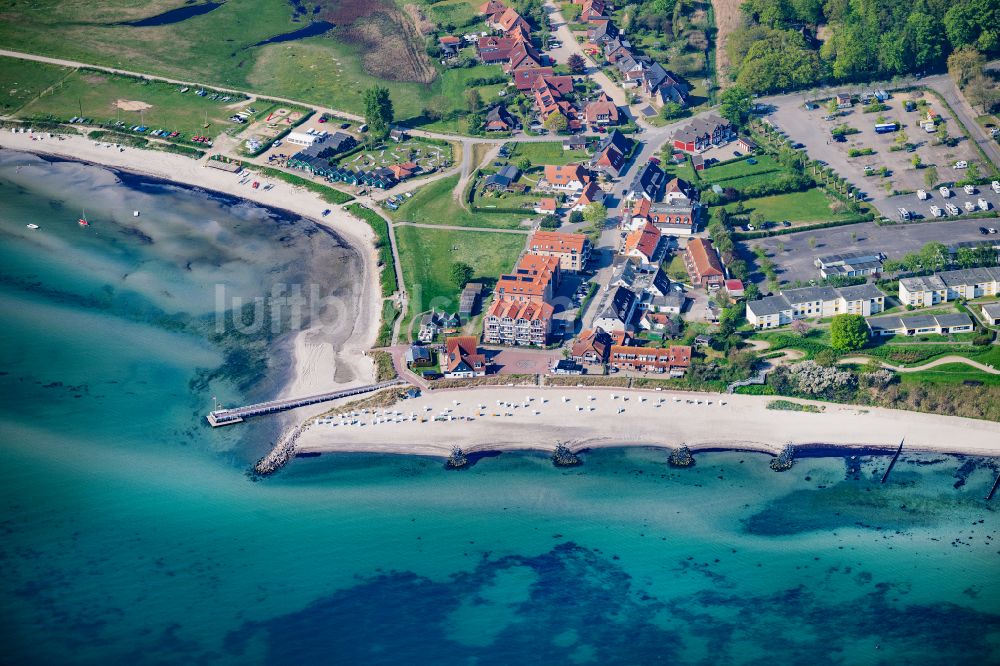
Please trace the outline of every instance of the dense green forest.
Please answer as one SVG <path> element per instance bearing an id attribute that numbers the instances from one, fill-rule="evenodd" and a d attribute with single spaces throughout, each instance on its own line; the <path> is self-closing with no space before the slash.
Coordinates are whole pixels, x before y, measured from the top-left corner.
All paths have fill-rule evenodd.
<path id="1" fill-rule="evenodd" d="M 827 81 L 859 81 L 886 78 L 903 74 L 944 70 L 949 54 L 963 47 L 974 49 L 988 58 L 1000 54 L 1000 0 L 819 0 L 746 0 L 741 6 L 746 24 L 731 34 L 726 47 L 737 83 L 755 92 L 764 93 L 804 87 Z"/>

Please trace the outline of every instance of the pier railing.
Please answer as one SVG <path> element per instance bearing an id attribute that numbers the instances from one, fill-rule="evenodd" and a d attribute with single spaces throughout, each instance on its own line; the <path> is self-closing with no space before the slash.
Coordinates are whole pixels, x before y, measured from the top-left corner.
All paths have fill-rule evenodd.
<path id="1" fill-rule="evenodd" d="M 274 413 L 296 408 L 372 392 L 397 385 L 406 384 L 403 380 L 397 378 L 389 381 L 303 397 L 275 400 L 236 408 L 212 410 L 206 417 L 209 423 L 214 427 L 229 425 L 241 422 L 246 418 Z"/>

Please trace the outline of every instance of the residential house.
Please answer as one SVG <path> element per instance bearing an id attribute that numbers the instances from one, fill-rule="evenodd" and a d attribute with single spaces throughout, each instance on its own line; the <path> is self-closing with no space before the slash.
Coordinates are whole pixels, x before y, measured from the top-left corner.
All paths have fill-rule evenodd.
<path id="1" fill-rule="evenodd" d="M 394 141 L 398 143 L 406 140 L 410 138 L 410 136 L 405 130 L 398 128 L 392 128 L 389 133 L 389 137 Z"/>
<path id="2" fill-rule="evenodd" d="M 584 374 L 584 366 L 572 360 L 560 359 L 553 364 L 551 370 L 554 375 L 580 375 Z"/>
<path id="3" fill-rule="evenodd" d="M 504 104 L 498 104 L 489 109 L 485 117 L 484 124 L 484 130 L 488 132 L 508 132 L 514 130 L 517 126 L 517 122 L 509 113 Z"/>
<path id="4" fill-rule="evenodd" d="M 520 67 L 511 72 L 513 82 L 517 90 L 522 92 L 526 92 L 533 89 L 536 85 L 539 77 L 550 77 L 554 76 L 554 71 L 552 67 L 535 65 Z"/>
<path id="5" fill-rule="evenodd" d="M 584 115 L 588 125 L 617 125 L 619 122 L 619 111 L 617 106 L 614 102 L 606 93 L 602 92 L 598 99 L 587 104 L 584 110 Z"/>
<path id="6" fill-rule="evenodd" d="M 589 205 L 593 203 L 603 203 L 606 193 L 600 188 L 596 182 L 592 180 L 585 186 L 571 207 L 571 211 L 581 211 Z"/>
<path id="7" fill-rule="evenodd" d="M 497 20 L 503 12 L 507 10 L 507 6 L 500 0 L 488 0 L 488 1 L 479 6 L 479 13 L 484 16 L 487 23 Z"/>
<path id="8" fill-rule="evenodd" d="M 665 337 L 677 337 L 680 333 L 682 329 L 682 322 L 678 321 L 678 318 L 670 314 L 651 311 L 645 311 L 639 321 L 639 327 L 644 330 L 659 334 Z"/>
<path id="9" fill-rule="evenodd" d="M 598 328 L 583 330 L 571 346 L 570 355 L 574 362 L 598 365 L 606 363 L 610 355 L 611 347 L 615 344 L 624 344 L 630 339 L 622 332 L 616 336 L 598 327 Z"/>
<path id="10" fill-rule="evenodd" d="M 530 26 L 524 18 L 513 8 L 510 7 L 505 9 L 502 13 L 493 16 L 486 21 L 488 28 L 500 31 L 507 35 L 514 33 L 518 33 L 524 36 L 530 36 Z"/>
<path id="11" fill-rule="evenodd" d="M 678 204 L 687 204 L 695 198 L 695 191 L 690 184 L 676 177 L 667 182 L 664 188 L 663 198 L 663 202 L 671 205 Z"/>
<path id="12" fill-rule="evenodd" d="M 487 177 L 484 183 L 484 189 L 496 191 L 509 191 L 521 174 L 515 165 L 505 165 L 498 172 Z"/>
<path id="13" fill-rule="evenodd" d="M 473 315 L 481 294 L 483 286 L 482 283 L 475 282 L 471 282 L 466 284 L 460 295 L 459 303 L 459 316 L 464 319 L 468 319 Z"/>
<path id="14" fill-rule="evenodd" d="M 606 300 L 602 308 L 598 313 L 593 323 L 595 327 L 612 333 L 616 331 L 629 332 L 634 330 L 633 321 L 638 301 L 637 294 L 624 287 L 617 287 Z"/>
<path id="15" fill-rule="evenodd" d="M 407 349 L 405 356 L 405 360 L 407 367 L 423 367 L 433 365 L 433 357 L 430 347 L 414 344 Z"/>
<path id="16" fill-rule="evenodd" d="M 528 243 L 528 253 L 544 257 L 555 257 L 559 259 L 560 269 L 564 271 L 579 271 L 584 269 L 590 257 L 591 249 L 590 240 L 583 234 L 558 232 L 554 231 L 535 231 L 531 236 Z"/>
<path id="17" fill-rule="evenodd" d="M 564 150 L 582 150 L 586 149 L 587 143 L 586 137 L 579 135 L 574 135 L 563 140 L 562 145 Z"/>
<path id="18" fill-rule="evenodd" d="M 687 298 L 684 293 L 676 289 L 672 289 L 661 295 L 654 296 L 648 300 L 643 300 L 643 308 L 646 313 L 651 313 L 669 315 L 679 314 L 683 311 Z"/>
<path id="19" fill-rule="evenodd" d="M 809 287 L 783 291 L 779 294 L 748 302 L 746 306 L 746 316 L 749 323 L 756 328 L 772 328 L 790 323 L 798 319 L 831 317 L 837 314 L 854 314 L 869 316 L 882 312 L 885 307 L 885 296 L 875 285 L 866 284 L 846 287 Z"/>
<path id="20" fill-rule="evenodd" d="M 620 32 L 615 24 L 611 21 L 596 22 L 592 27 L 588 29 L 588 41 L 595 46 L 602 48 L 606 44 L 615 40 L 619 37 Z"/>
<path id="21" fill-rule="evenodd" d="M 934 334 L 944 335 L 973 332 L 974 326 L 972 319 L 966 313 L 954 313 L 950 314 L 926 315 L 917 314 L 893 316 L 872 317 L 865 319 L 873 336 L 880 337 L 884 336 L 897 335 L 911 336 L 915 335 Z"/>
<path id="22" fill-rule="evenodd" d="M 850 94 L 841 93 L 836 95 L 836 108 L 842 110 L 851 108 L 853 104 L 853 100 Z"/>
<path id="23" fill-rule="evenodd" d="M 710 240 L 699 238 L 693 238 L 688 241 L 684 256 L 685 266 L 694 286 L 705 286 L 710 289 L 716 289 L 721 286 L 725 278 L 725 271 L 718 255 Z"/>
<path id="24" fill-rule="evenodd" d="M 994 326 L 1000 324 L 1000 302 L 995 302 L 991 303 L 985 303 L 981 305 L 981 316 L 986 323 Z"/>
<path id="25" fill-rule="evenodd" d="M 579 23 L 588 23 L 600 21 L 607 21 L 609 20 L 605 13 L 605 4 L 604 0 L 584 0 L 579 19 Z"/>
<path id="26" fill-rule="evenodd" d="M 658 63 L 653 63 L 644 69 L 642 77 L 639 82 L 639 86 L 642 93 L 653 105 L 659 107 L 670 101 L 683 107 L 687 106 L 691 88 L 677 75 L 668 71 Z"/>
<path id="27" fill-rule="evenodd" d="M 533 209 L 535 213 L 543 215 L 555 215 L 558 210 L 558 203 L 555 198 L 541 198 L 535 205 Z"/>
<path id="28" fill-rule="evenodd" d="M 679 345 L 666 348 L 656 348 L 620 345 L 614 345 L 611 351 L 609 365 L 617 370 L 647 373 L 668 374 L 672 377 L 682 377 L 687 372 L 691 362 L 691 347 Z"/>
<path id="29" fill-rule="evenodd" d="M 478 351 L 478 340 L 473 336 L 448 337 L 445 342 L 444 361 L 441 365 L 442 372 L 446 378 L 468 378 L 485 375 L 487 367 L 486 356 Z"/>
<path id="30" fill-rule="evenodd" d="M 743 282 L 738 279 L 728 279 L 724 281 L 724 286 L 729 295 L 733 298 L 740 298 L 744 296 L 745 290 Z"/>
<path id="31" fill-rule="evenodd" d="M 505 73 L 510 74 L 520 69 L 529 69 L 533 68 L 537 69 L 542 67 L 541 57 L 539 53 L 533 48 L 529 42 L 523 41 L 519 41 L 509 52 L 507 61 L 503 66 Z"/>
<path id="32" fill-rule="evenodd" d="M 592 179 L 590 172 L 580 164 L 568 164 L 566 165 L 545 165 L 543 171 L 543 177 L 538 184 L 539 188 L 574 192 L 582 190 Z"/>
<path id="33" fill-rule="evenodd" d="M 673 145 L 675 149 L 692 153 L 702 151 L 713 146 L 727 143 L 735 136 L 732 124 L 728 121 L 714 114 L 710 115 L 704 118 L 695 118 L 687 125 L 677 130 L 673 137 Z"/>
<path id="34" fill-rule="evenodd" d="M 905 305 L 924 307 L 961 298 L 970 299 L 1000 294 L 1000 266 L 948 271 L 924 277 L 903 278 L 899 282 L 899 300 Z"/>
<path id="35" fill-rule="evenodd" d="M 661 254 L 660 250 L 662 237 L 656 226 L 647 222 L 643 227 L 628 233 L 621 248 L 621 254 L 635 261 L 642 270 L 650 271 L 656 268 Z"/>
<path id="36" fill-rule="evenodd" d="M 624 165 L 627 157 L 631 150 L 632 141 L 616 129 L 601 139 L 596 148 L 596 152 L 591 161 L 591 170 L 604 172 L 613 177 L 618 177 L 620 172 Z"/>
<path id="37" fill-rule="evenodd" d="M 509 62 L 511 50 L 521 41 L 517 38 L 492 35 L 479 38 L 477 45 L 477 52 L 480 59 L 484 64 L 500 64 Z"/>
<path id="38" fill-rule="evenodd" d="M 428 343 L 443 332 L 457 328 L 461 323 L 458 315 L 451 315 L 445 312 L 439 312 L 433 309 L 430 313 L 424 314 L 421 318 L 418 338 L 421 342 Z"/>
<path id="39" fill-rule="evenodd" d="M 856 252 L 822 256 L 813 261 L 815 266 L 820 269 L 820 273 L 823 278 L 837 276 L 854 277 L 880 274 L 885 255 L 879 251 L 862 251 Z"/>
<path id="40" fill-rule="evenodd" d="M 440 50 L 442 56 L 448 57 L 457 55 L 458 52 L 461 47 L 462 41 L 459 37 L 453 36 L 443 36 L 439 38 L 438 42 Z"/>
<path id="41" fill-rule="evenodd" d="M 643 198 L 653 201 L 657 199 L 665 178 L 665 172 L 654 162 L 647 162 L 637 171 L 625 192 L 624 197 L 626 201 L 632 201 Z"/>

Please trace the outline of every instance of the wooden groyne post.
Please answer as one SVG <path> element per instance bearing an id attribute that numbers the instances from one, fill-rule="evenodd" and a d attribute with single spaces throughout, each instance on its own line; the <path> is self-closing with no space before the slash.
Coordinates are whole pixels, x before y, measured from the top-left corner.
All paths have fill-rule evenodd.
<path id="1" fill-rule="evenodd" d="M 997 490 L 1000 485 L 1000 472 L 998 475 L 986 497 L 985 496 L 986 501 L 990 501 L 993 497 Z"/>
<path id="2" fill-rule="evenodd" d="M 893 456 L 888 467 L 882 477 L 880 483 L 884 484 L 887 480 L 902 451 L 905 438 L 900 443 L 896 452 Z"/>

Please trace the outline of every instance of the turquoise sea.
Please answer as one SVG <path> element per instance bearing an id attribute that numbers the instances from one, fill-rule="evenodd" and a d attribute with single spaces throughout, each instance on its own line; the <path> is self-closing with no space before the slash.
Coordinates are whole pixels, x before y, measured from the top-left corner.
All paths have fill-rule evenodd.
<path id="1" fill-rule="evenodd" d="M 253 483 L 244 472 L 268 445 L 279 425 L 273 418 L 212 431 L 202 419 L 214 396 L 230 404 L 275 395 L 286 378 L 289 320 L 276 327 L 218 325 L 217 285 L 248 303 L 279 285 L 322 285 L 322 296 L 351 302 L 358 257 L 335 236 L 297 218 L 250 204 L 90 166 L 0 151 L 0 448 L 0 610 L 3 664 L 727 664 L 995 664 L 1000 650 L 1000 536 L 996 505 L 983 499 L 998 470 L 997 461 L 949 456 L 903 455 L 885 486 L 878 483 L 888 458 L 817 451 L 783 474 L 770 471 L 766 455 L 724 451 L 700 453 L 692 469 L 672 470 L 660 449 L 590 451 L 579 469 L 557 470 L 539 454 L 486 455 L 464 472 L 446 472 L 436 458 L 346 455 L 299 459 L 273 478 Z M 305 324 L 323 325 L 321 308 Z M 76 224 L 85 209 L 90 228 Z"/>

